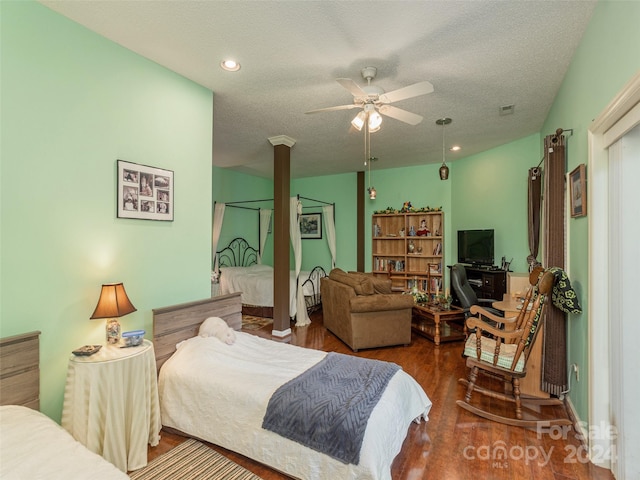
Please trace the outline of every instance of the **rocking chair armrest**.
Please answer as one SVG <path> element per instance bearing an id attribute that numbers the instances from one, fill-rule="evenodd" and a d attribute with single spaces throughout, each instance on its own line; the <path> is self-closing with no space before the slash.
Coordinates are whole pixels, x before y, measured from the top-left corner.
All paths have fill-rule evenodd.
<path id="1" fill-rule="evenodd" d="M 480 306 L 476 305 L 472 305 L 470 308 L 470 313 L 475 316 L 482 316 L 487 318 L 497 323 L 513 323 L 516 317 L 511 317 L 507 318 L 499 316 L 495 314 L 491 311 Z"/>
<path id="2" fill-rule="evenodd" d="M 523 329 L 518 329 L 507 331 L 497 328 L 478 317 L 471 317 L 467 319 L 466 324 L 468 330 L 478 329 L 489 333 L 506 341 L 520 338 L 523 333 Z"/>

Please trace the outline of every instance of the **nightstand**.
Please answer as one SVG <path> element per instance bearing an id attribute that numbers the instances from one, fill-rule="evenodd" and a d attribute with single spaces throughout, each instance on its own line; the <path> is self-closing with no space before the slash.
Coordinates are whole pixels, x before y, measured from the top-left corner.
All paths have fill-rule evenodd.
<path id="1" fill-rule="evenodd" d="M 155 358 L 153 344 L 145 339 L 141 346 L 124 348 L 116 346 L 105 346 L 91 356 L 71 356 L 69 360 L 61 425 L 90 450 L 100 455 L 124 472 L 139 469 L 147 464 L 147 444 L 158 445 L 161 425 Z"/>

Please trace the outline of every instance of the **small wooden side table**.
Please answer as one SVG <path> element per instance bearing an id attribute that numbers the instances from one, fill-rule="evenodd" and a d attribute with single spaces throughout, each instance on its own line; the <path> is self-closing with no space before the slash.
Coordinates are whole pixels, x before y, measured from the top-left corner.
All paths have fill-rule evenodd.
<path id="1" fill-rule="evenodd" d="M 412 330 L 416 333 L 426 337 L 434 341 L 435 345 L 439 345 L 441 342 L 463 340 L 466 338 L 466 330 L 464 310 L 462 308 L 451 305 L 449 311 L 435 305 L 425 304 L 418 304 L 413 306 L 412 317 Z"/>

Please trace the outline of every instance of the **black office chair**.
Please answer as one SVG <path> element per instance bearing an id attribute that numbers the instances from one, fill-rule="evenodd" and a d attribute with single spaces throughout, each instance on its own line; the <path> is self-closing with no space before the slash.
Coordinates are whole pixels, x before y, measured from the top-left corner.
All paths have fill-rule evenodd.
<path id="1" fill-rule="evenodd" d="M 492 303 L 497 300 L 478 298 L 475 292 L 469 283 L 464 265 L 460 264 L 456 264 L 451 267 L 451 286 L 455 293 L 460 303 L 461 308 L 463 308 L 465 313 L 465 317 L 470 317 L 470 306 L 477 305 L 482 306 L 487 311 L 502 318 L 504 313 L 491 307 Z"/>

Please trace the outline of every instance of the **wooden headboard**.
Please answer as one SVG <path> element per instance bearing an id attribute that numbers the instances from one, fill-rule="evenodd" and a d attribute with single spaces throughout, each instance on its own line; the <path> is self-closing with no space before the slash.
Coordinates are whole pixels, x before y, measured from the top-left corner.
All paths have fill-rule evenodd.
<path id="1" fill-rule="evenodd" d="M 39 411 L 39 395 L 40 387 L 39 364 L 39 340 L 40 330 L 28 333 L 0 339 L 0 405 L 22 405 Z"/>
<path id="2" fill-rule="evenodd" d="M 164 362 L 174 353 L 179 342 L 198 335 L 199 325 L 209 317 L 219 317 L 223 319 L 235 330 L 240 330 L 242 323 L 242 315 L 241 292 L 218 296 L 203 300 L 180 304 L 161 308 L 153 309 L 153 339 L 156 358 L 156 366 L 158 371 Z"/>

